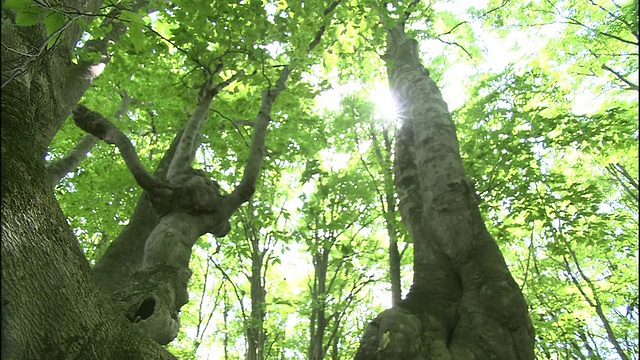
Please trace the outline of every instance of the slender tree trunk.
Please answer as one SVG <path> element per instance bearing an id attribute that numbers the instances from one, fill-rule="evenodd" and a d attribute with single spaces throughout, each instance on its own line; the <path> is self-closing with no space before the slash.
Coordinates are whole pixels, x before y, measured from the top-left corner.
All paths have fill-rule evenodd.
<path id="1" fill-rule="evenodd" d="M 389 134 L 389 129 L 385 126 L 382 132 L 383 143 L 384 147 L 381 147 L 373 128 L 370 129 L 370 134 L 375 151 L 383 176 L 383 186 L 384 192 L 379 194 L 389 240 L 389 273 L 391 288 L 392 306 L 396 306 L 400 303 L 402 295 L 400 266 L 402 257 L 398 248 L 398 233 L 396 217 L 397 212 L 394 182 L 393 168 L 391 159 L 392 149 L 392 143 Z"/>
<path id="2" fill-rule="evenodd" d="M 534 334 L 522 293 L 510 274 L 498 246 L 486 229 L 475 199 L 475 191 L 465 175 L 454 126 L 446 105 L 437 87 L 419 60 L 416 41 L 407 38 L 401 25 L 388 30 L 388 49 L 386 57 L 392 93 L 402 107 L 400 116 L 402 124 L 396 136 L 395 173 L 402 217 L 414 244 L 414 276 L 412 288 L 400 306 L 384 311 L 368 326 L 355 359 L 533 359 Z"/>
<path id="3" fill-rule="evenodd" d="M 327 291 L 326 287 L 329 255 L 330 249 L 324 247 L 325 240 L 315 233 L 316 238 L 317 250 L 313 255 L 314 275 L 311 298 L 312 304 L 310 323 L 310 338 L 308 356 L 308 360 L 320 360 L 324 358 L 324 340 L 327 323 L 325 307 Z"/>
<path id="4" fill-rule="evenodd" d="M 245 234 L 251 242 L 251 275 L 250 279 L 251 309 L 247 331 L 248 351 L 247 360 L 263 360 L 265 347 L 266 336 L 264 327 L 266 299 L 266 291 L 263 270 L 266 250 L 262 250 L 260 244 L 260 234 L 251 223 L 251 221 L 248 217 L 244 217 Z"/>

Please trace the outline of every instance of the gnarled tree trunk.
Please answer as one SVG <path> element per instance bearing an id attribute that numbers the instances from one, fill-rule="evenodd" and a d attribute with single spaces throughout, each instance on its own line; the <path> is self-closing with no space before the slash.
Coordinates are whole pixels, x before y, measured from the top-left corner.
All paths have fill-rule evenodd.
<path id="1" fill-rule="evenodd" d="M 428 72 L 420 63 L 416 40 L 407 39 L 401 23 L 388 30 L 388 47 L 386 56 L 391 90 L 401 107 L 399 116 L 402 123 L 396 138 L 395 153 L 395 173 L 402 217 L 414 242 L 414 276 L 412 288 L 400 305 L 383 312 L 368 326 L 355 359 L 533 359 L 534 333 L 522 293 L 510 273 L 496 243 L 487 230 L 477 205 L 475 190 L 465 175 L 454 125 L 441 94 Z"/>

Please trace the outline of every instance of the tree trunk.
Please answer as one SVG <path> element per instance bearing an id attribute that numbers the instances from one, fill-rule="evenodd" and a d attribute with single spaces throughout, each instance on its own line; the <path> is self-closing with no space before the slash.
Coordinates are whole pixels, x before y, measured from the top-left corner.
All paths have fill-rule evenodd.
<path id="1" fill-rule="evenodd" d="M 78 26 L 71 25 L 62 33 L 55 47 L 46 52 L 35 54 L 25 63 L 22 55 L 46 45 L 46 31 L 41 24 L 19 28 L 15 24 L 16 12 L 3 9 L 2 34 L 2 151 L 2 241 L 1 245 L 2 281 L 2 358 L 13 359 L 126 359 L 174 359 L 167 351 L 135 330 L 121 313 L 116 312 L 92 277 L 89 265 L 68 225 L 51 189 L 51 181 L 43 159 L 46 148 L 68 113 L 70 77 L 78 67 L 70 63 L 71 52 L 82 32 Z M 67 1 L 64 5 L 81 13 L 96 13 L 101 1 Z"/>
<path id="2" fill-rule="evenodd" d="M 251 311 L 248 321 L 246 334 L 248 345 L 246 360 L 263 360 L 265 356 L 266 331 L 264 327 L 264 323 L 266 315 L 266 280 L 265 276 L 266 268 L 265 260 L 268 250 L 265 245 L 264 251 L 261 246 L 261 238 L 260 231 L 252 224 L 250 216 L 243 216 L 242 222 L 244 227 L 246 238 L 250 241 L 251 247 L 251 274 L 249 279 L 250 283 Z"/>
<path id="3" fill-rule="evenodd" d="M 92 270 L 96 279 L 105 292 L 112 294 L 122 288 L 124 284 L 128 284 L 132 275 L 141 268 L 146 240 L 159 222 L 159 218 L 154 211 L 146 193 L 143 191 L 126 227 L 111 243 L 102 257 L 98 259 Z M 165 154 L 153 175 L 160 177 L 164 177 L 175 152 L 183 131 L 179 131 L 172 143 L 170 148 Z"/>
<path id="4" fill-rule="evenodd" d="M 323 239 L 317 232 L 314 236 L 316 241 L 317 249 L 313 256 L 314 275 L 313 282 L 311 289 L 311 298 L 310 333 L 308 356 L 308 360 L 320 360 L 324 358 L 325 352 L 324 348 L 325 332 L 327 325 L 326 310 L 327 282 L 327 276 L 330 248 L 324 246 L 325 243 L 333 244 L 332 241 Z"/>
<path id="5" fill-rule="evenodd" d="M 19 119 L 10 116 L 11 103 L 3 101 L 2 152 L 13 154 L 3 158 L 2 235 L 2 359 L 87 359 L 126 358 L 171 359 L 175 358 L 156 343 L 136 331 L 122 314 L 116 311 L 92 278 L 88 262 L 79 247 L 53 194 L 48 173 L 41 158 L 25 149 L 30 142 L 28 137 L 19 138 L 4 125 L 6 120 L 15 121 Z M 5 90 L 3 96 L 12 94 Z"/>
<path id="6" fill-rule="evenodd" d="M 534 332 L 528 315 L 526 302 L 511 275 L 496 243 L 486 229 L 475 199 L 475 190 L 465 175 L 454 125 L 442 96 L 426 69 L 420 63 L 416 41 L 406 38 L 403 27 L 399 25 L 388 31 L 388 48 L 386 56 L 391 90 L 398 104 L 402 104 L 400 115 L 401 125 L 396 138 L 395 167 L 396 181 L 402 217 L 414 244 L 414 278 L 411 290 L 399 306 L 386 310 L 369 324 L 355 359 L 533 359 Z"/>
<path id="7" fill-rule="evenodd" d="M 397 306 L 401 301 L 402 294 L 401 283 L 401 273 L 400 269 L 402 257 L 398 247 L 397 210 L 397 199 L 395 196 L 393 168 L 391 159 L 392 155 L 392 139 L 389 134 L 389 128 L 383 124 L 382 135 L 383 147 L 381 147 L 375 130 L 371 126 L 370 131 L 370 135 L 376 156 L 381 169 L 383 193 L 378 192 L 383 214 L 385 221 L 385 225 L 389 240 L 389 276 L 391 288 L 391 292 L 392 306 Z"/>

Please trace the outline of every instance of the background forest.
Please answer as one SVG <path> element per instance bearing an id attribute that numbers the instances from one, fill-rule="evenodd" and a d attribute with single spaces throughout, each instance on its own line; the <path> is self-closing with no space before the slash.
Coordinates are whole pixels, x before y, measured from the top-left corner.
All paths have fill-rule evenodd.
<path id="1" fill-rule="evenodd" d="M 393 143 L 400 104 L 389 95 L 383 55 L 385 43 L 379 19 L 368 12 L 379 3 L 356 0 L 343 1 L 327 20 L 324 1 L 178 1 L 104 3 L 103 14 L 118 5 L 125 9 L 116 21 L 108 17 L 94 18 L 77 48 L 77 61 L 109 58 L 81 103 L 109 118 L 130 137 L 146 169 L 155 169 L 176 133 L 195 110 L 202 73 L 220 58 L 245 73 L 214 97 L 194 166 L 214 175 L 223 193 L 231 191 L 242 175 L 242 161 L 247 158 L 254 118 L 260 107 L 260 91 L 276 79 L 278 69 L 295 58 L 299 67 L 274 105 L 266 143 L 266 155 L 255 195 L 231 220 L 231 231 L 226 237 L 201 236 L 191 254 L 190 302 L 181 309 L 181 333 L 167 348 L 180 359 L 352 359 L 367 323 L 409 290 L 412 276 L 412 245 L 400 220 L 392 175 Z M 420 55 L 452 111 L 468 176 L 474 181 L 483 215 L 527 301 L 536 336 L 536 353 L 539 359 L 638 359 L 638 0 L 526 0 L 448 1 L 414 2 L 406 32 L 420 41 Z M 82 163 L 55 185 L 55 194 L 87 258 L 93 264 L 128 223 L 141 191 L 114 146 L 94 140 Z M 56 135 L 45 158 L 52 163 L 67 156 L 86 134 L 69 119 Z M 118 24 L 126 24 L 127 32 L 110 42 L 107 54 L 88 51 L 89 39 L 106 35 Z M 30 26 L 34 18 L 23 1 L 6 0 L 3 7 L 18 9 L 17 25 Z M 71 15 L 52 11 L 44 19 L 55 45 L 56 32 Z M 322 42 L 309 53 L 304 49 L 325 26 Z M 390 14 L 402 12 L 407 3 L 386 2 Z M 397 247 L 400 267 L 390 266 L 390 249 Z M 392 290 L 393 271 L 400 280 L 399 289 Z"/>

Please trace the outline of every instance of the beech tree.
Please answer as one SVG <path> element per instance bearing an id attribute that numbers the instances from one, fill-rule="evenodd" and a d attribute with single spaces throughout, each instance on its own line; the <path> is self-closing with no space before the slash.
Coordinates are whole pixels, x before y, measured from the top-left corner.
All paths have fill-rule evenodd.
<path id="1" fill-rule="evenodd" d="M 637 145 L 637 104 L 610 89 L 637 93 L 637 62 L 627 56 L 637 45 L 637 20 L 633 21 L 633 4 L 587 4 L 574 14 L 562 11 L 563 4 L 489 3 L 485 9 L 468 8 L 466 21 L 446 8 L 448 2 L 396 1 L 250 1 L 202 3 L 135 0 L 104 2 L 5 0 L 2 9 L 2 357 L 10 359 L 59 358 L 197 358 L 207 347 L 223 358 L 349 358 L 366 359 L 551 358 L 570 348 L 572 357 L 638 356 L 631 343 L 637 322 L 637 297 L 629 264 L 638 250 L 628 239 L 637 227 L 637 182 L 631 152 Z M 444 75 L 452 64 L 482 61 L 471 22 L 498 29 L 527 26 L 526 11 L 538 14 L 540 19 L 570 23 L 569 44 L 551 41 L 554 59 L 573 63 L 578 70 L 599 69 L 564 82 L 556 69 L 528 61 L 529 73 L 512 67 L 470 78 L 472 100 L 462 101 L 463 93 L 444 99 L 439 89 L 448 85 Z M 559 99 L 575 85 L 610 93 L 615 100 L 590 113 L 579 115 Z M 594 176 L 574 180 L 571 164 L 559 156 L 572 150 L 592 157 Z M 336 111 L 318 110 L 317 99 L 348 84 L 362 90 L 344 95 Z M 372 105 L 363 94 L 373 83 L 387 80 L 394 100 Z M 373 106 L 396 108 L 396 122 L 374 118 Z M 582 60 L 566 49 L 589 50 L 584 37 L 598 39 L 591 56 Z M 569 207 L 564 210 L 552 200 L 537 203 L 532 188 Z M 588 87 L 592 75 L 614 86 Z M 591 138 L 605 145 L 595 151 L 583 144 Z M 465 103 L 451 113 L 445 101 Z M 599 135 L 597 124 L 607 127 L 607 134 Z M 389 300 L 385 311 L 379 299 Z"/>
<path id="2" fill-rule="evenodd" d="M 474 185 L 465 174 L 454 125 L 446 105 L 439 90 L 420 61 L 417 41 L 406 36 L 404 29 L 404 18 L 392 26 L 387 24 L 387 51 L 384 57 L 388 67 L 390 88 L 400 106 L 399 116 L 402 121 L 395 143 L 395 178 L 403 220 L 407 227 L 414 244 L 414 277 L 410 292 L 399 305 L 383 312 L 371 323 L 366 331 L 356 359 L 419 359 L 427 357 L 437 359 L 485 358 L 489 352 L 492 358 L 533 359 L 534 331 L 529 318 L 526 302 L 509 271 L 497 245 L 487 230 L 478 208 Z"/>

